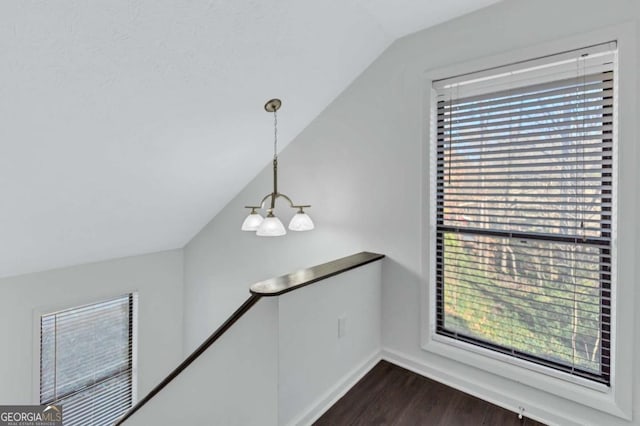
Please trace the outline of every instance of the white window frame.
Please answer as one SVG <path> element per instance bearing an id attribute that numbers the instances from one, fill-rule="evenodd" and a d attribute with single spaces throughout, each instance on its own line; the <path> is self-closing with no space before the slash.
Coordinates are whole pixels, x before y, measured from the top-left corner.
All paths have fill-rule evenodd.
<path id="1" fill-rule="evenodd" d="M 421 313 L 421 347 L 425 350 L 601 411 L 627 420 L 631 420 L 633 400 L 633 381 L 632 372 L 634 341 L 635 260 L 637 246 L 636 237 L 636 183 L 640 175 L 635 171 L 639 161 L 635 138 L 637 134 L 635 99 L 636 93 L 636 51 L 635 28 L 634 24 L 624 24 L 544 44 L 428 71 L 424 73 L 422 178 Z M 614 205 L 618 228 L 625 231 L 612 236 L 612 253 L 616 263 L 612 267 L 612 308 L 611 383 L 609 387 L 473 345 L 448 338 L 436 334 L 435 283 L 435 177 L 436 173 L 435 154 L 436 139 L 434 121 L 436 111 L 433 81 L 548 56 L 616 40 L 618 47 L 618 64 L 614 70 L 619 87 L 615 88 L 617 94 L 614 109 L 614 148 L 617 160 L 614 164 Z M 623 110 L 623 118 L 619 119 L 619 110 Z"/>
<path id="2" fill-rule="evenodd" d="M 138 401 L 138 310 L 138 290 L 110 293 L 98 295 L 90 298 L 81 298 L 62 303 L 36 307 L 33 311 L 33 317 L 32 332 L 33 340 L 32 381 L 32 404 L 40 405 L 40 384 L 41 328 L 41 317 L 50 313 L 99 303 L 103 301 L 117 298 L 127 294 L 133 294 L 132 337 L 132 406 Z"/>

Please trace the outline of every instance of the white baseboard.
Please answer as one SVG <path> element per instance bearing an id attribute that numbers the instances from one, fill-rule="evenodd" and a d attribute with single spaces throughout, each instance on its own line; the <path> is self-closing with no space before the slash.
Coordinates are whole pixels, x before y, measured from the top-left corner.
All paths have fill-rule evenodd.
<path id="1" fill-rule="evenodd" d="M 519 406 L 510 396 L 503 393 L 496 389 L 492 389 L 472 382 L 454 372 L 445 372 L 434 369 L 419 360 L 388 348 L 383 348 L 381 352 L 381 359 L 397 365 L 411 371 L 471 395 L 478 398 L 516 413 L 519 411 Z M 580 426 L 580 424 L 557 413 L 550 412 L 543 407 L 535 407 L 529 406 L 524 414 L 527 417 L 544 423 L 549 425 Z"/>
<path id="2" fill-rule="evenodd" d="M 316 400 L 299 416 L 294 420 L 287 425 L 289 426 L 305 426 L 310 425 L 319 418 L 344 395 L 382 359 L 380 350 L 376 350 L 363 362 L 357 366 L 338 383 L 321 397 Z"/>
<path id="3" fill-rule="evenodd" d="M 316 400 L 294 420 L 286 426 L 309 426 L 319 418 L 344 395 L 382 359 L 413 372 L 441 383 L 498 406 L 517 413 L 519 409 L 518 403 L 509 396 L 498 389 L 485 386 L 471 381 L 454 372 L 444 372 L 431 367 L 420 360 L 388 348 L 384 348 L 380 351 L 375 351 L 366 360 L 356 367 L 331 389 Z M 542 422 L 549 425 L 578 426 L 583 425 L 559 413 L 550 411 L 544 407 L 530 406 L 524 414 L 528 418 Z"/>

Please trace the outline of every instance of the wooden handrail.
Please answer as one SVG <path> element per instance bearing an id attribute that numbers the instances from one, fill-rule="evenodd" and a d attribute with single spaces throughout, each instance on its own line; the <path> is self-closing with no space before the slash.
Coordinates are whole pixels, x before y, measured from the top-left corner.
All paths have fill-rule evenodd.
<path id="1" fill-rule="evenodd" d="M 362 252 L 312 267 L 304 269 L 278 277 L 256 283 L 250 287 L 251 294 L 267 297 L 278 296 L 287 293 L 347 271 L 381 259 L 386 255 L 370 252 Z"/>

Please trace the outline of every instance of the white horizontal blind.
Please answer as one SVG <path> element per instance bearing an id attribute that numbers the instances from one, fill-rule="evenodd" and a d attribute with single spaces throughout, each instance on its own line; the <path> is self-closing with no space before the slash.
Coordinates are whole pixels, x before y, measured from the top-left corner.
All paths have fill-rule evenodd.
<path id="1" fill-rule="evenodd" d="M 537 61 L 436 82 L 437 102 L 436 245 L 436 333 L 606 384 L 610 381 L 611 315 L 611 234 L 614 217 L 613 190 L 614 63 L 615 45 L 607 44 Z"/>
<path id="2" fill-rule="evenodd" d="M 117 298 L 89 305 L 41 316 L 40 398 L 41 404 L 61 404 L 63 408 L 63 418 L 65 426 L 82 425 L 110 425 L 128 409 L 132 406 L 133 362 L 133 315 L 135 294 L 128 294 Z"/>

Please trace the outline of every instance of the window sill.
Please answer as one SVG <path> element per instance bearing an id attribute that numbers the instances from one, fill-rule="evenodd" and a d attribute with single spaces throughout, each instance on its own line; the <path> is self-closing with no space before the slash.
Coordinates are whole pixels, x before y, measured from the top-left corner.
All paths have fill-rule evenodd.
<path id="1" fill-rule="evenodd" d="M 595 409 L 626 420 L 631 420 L 631 413 L 624 410 L 616 400 L 613 390 L 607 386 L 578 377 L 574 377 L 562 372 L 512 357 L 464 342 L 458 341 L 430 332 L 422 346 L 424 350 L 522 384 Z"/>

